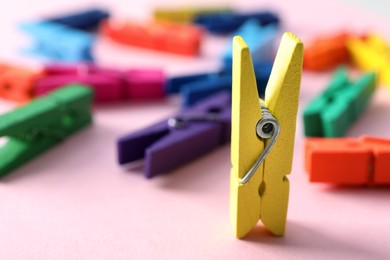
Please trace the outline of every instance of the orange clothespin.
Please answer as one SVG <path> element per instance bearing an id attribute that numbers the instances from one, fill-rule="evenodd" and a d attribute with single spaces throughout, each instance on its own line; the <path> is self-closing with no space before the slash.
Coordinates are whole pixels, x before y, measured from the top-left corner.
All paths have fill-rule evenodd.
<path id="1" fill-rule="evenodd" d="M 202 31 L 199 27 L 191 25 L 174 23 L 163 21 L 157 21 L 144 25 L 129 22 L 125 23 L 117 23 L 111 20 L 107 20 L 101 24 L 101 32 L 113 40 L 120 43 L 128 45 L 172 53 L 184 55 L 197 55 L 199 51 L 202 35 Z"/>
<path id="2" fill-rule="evenodd" d="M 18 102 L 23 103 L 27 102 L 33 98 L 34 93 L 33 89 L 36 80 L 43 75 L 43 71 L 35 71 L 19 67 L 9 65 L 5 64 L 0 64 L 0 97 L 14 101 Z"/>
<path id="3" fill-rule="evenodd" d="M 347 47 L 347 40 L 349 39 L 349 35 L 346 33 L 340 33 L 335 35 L 326 37 L 317 38 L 312 44 L 305 48 L 304 53 L 304 61 L 303 65 L 304 69 L 315 71 L 321 71 L 331 69 L 339 65 L 344 63 L 348 63 L 350 59 L 349 53 Z"/>
<path id="4" fill-rule="evenodd" d="M 359 138 L 310 138 L 306 139 L 305 150 L 305 166 L 306 170 L 309 174 L 309 178 L 311 182 L 323 182 L 344 185 L 390 185 L 390 140 L 372 137 L 364 136 Z"/>

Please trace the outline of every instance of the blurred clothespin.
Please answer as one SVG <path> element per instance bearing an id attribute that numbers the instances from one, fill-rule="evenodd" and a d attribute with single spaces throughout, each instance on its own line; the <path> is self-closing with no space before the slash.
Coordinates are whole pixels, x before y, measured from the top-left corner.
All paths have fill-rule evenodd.
<path id="1" fill-rule="evenodd" d="M 0 116 L 0 137 L 7 137 L 6 143 L 0 149 L 0 177 L 19 167 L 31 160 L 60 142 L 67 137 L 91 123 L 91 118 L 90 105 L 92 97 L 92 89 L 77 85 L 73 85 L 59 90 L 50 94 L 46 97 L 34 100 L 28 104 Z"/>
<path id="2" fill-rule="evenodd" d="M 373 137 L 364 136 L 359 138 L 310 138 L 306 139 L 305 150 L 305 167 L 311 182 L 321 182 L 342 185 L 390 185 L 390 140 Z"/>
<path id="3" fill-rule="evenodd" d="M 266 89 L 264 102 L 259 99 L 252 62 L 249 49 L 244 40 L 240 36 L 233 37 L 233 83 L 232 104 L 231 177 L 230 206 L 231 220 L 236 237 L 241 238 L 247 235 L 257 223 L 261 219 L 265 227 L 273 234 L 279 236 L 284 235 L 285 231 L 289 192 L 289 182 L 287 176 L 291 172 L 294 146 L 295 132 L 303 58 L 303 44 L 293 33 L 284 33 Z"/>
<path id="4" fill-rule="evenodd" d="M 274 58 L 276 50 L 274 45 L 276 37 L 278 33 L 278 24 L 276 23 L 269 24 L 265 26 L 261 25 L 257 20 L 253 19 L 244 23 L 233 35 L 239 35 L 244 38 L 247 44 L 251 51 L 252 61 L 257 62 L 272 61 Z M 224 64 L 232 64 L 232 43 L 230 40 L 227 49 L 223 57 Z"/>
<path id="5" fill-rule="evenodd" d="M 145 177 L 150 178 L 164 172 L 170 171 L 195 159 L 226 143 L 230 140 L 231 98 L 230 93 L 223 92 L 213 96 L 182 112 L 173 117 L 136 132 L 120 138 L 117 142 L 117 146 L 118 160 L 121 165 L 133 162 L 144 158 L 145 162 Z"/>
<path id="6" fill-rule="evenodd" d="M 370 35 L 363 39 L 355 38 L 350 39 L 347 44 L 349 50 L 351 54 L 352 59 L 355 65 L 360 69 L 367 71 L 376 71 L 378 75 L 379 82 L 384 84 L 390 89 L 390 44 L 378 35 Z"/>
<path id="7" fill-rule="evenodd" d="M 116 23 L 115 21 L 107 20 L 101 24 L 101 32 L 112 40 L 122 44 L 176 54 L 193 56 L 199 53 L 202 36 L 203 34 L 201 29 L 196 26 L 186 24 L 182 24 L 159 21 L 149 23 L 145 25 L 128 22 L 126 23 Z"/>
<path id="8" fill-rule="evenodd" d="M 242 13 L 230 12 L 226 13 L 206 14 L 198 15 L 195 19 L 195 24 L 199 25 L 203 27 L 210 32 L 216 34 L 224 34 L 229 33 L 238 29 L 244 23 L 249 20 L 256 20 L 260 24 L 264 26 L 271 24 L 279 24 L 279 17 L 275 13 L 267 11 L 261 11 L 263 12 Z"/>
<path id="9" fill-rule="evenodd" d="M 44 70 L 45 76 L 38 80 L 35 89 L 37 95 L 43 95 L 53 90 L 68 84 L 75 83 L 86 85 L 94 89 L 95 95 L 95 101 L 100 102 L 106 102 L 130 99 L 150 99 L 163 98 L 165 95 L 165 80 L 163 72 L 157 69 L 142 70 L 137 69 L 122 71 L 108 68 L 104 68 L 91 64 L 81 64 L 65 65 L 57 64 L 47 65 Z"/>
<path id="10" fill-rule="evenodd" d="M 154 18 L 157 20 L 162 20 L 174 22 L 188 23 L 192 23 L 196 18 L 196 17 L 200 15 L 207 14 L 225 13 L 232 12 L 232 11 L 233 10 L 227 7 L 222 7 L 208 8 L 204 7 L 206 8 L 177 8 L 173 9 L 165 8 L 158 8 L 154 10 Z"/>
<path id="11" fill-rule="evenodd" d="M 168 79 L 167 84 L 167 93 L 181 93 L 183 107 L 189 107 L 209 96 L 223 90 L 231 91 L 232 83 L 232 69 L 228 65 L 218 72 L 210 73 L 202 73 L 198 74 L 175 77 Z M 262 62 L 254 65 L 259 96 L 264 94 L 265 87 L 268 81 L 272 68 L 272 64 L 267 62 Z"/>
<path id="12" fill-rule="evenodd" d="M 58 23 L 48 22 L 34 22 L 30 23 L 25 23 L 21 25 L 22 30 L 29 34 L 35 42 L 35 47 L 28 50 L 30 52 L 36 55 L 45 57 L 52 60 L 64 61 L 68 62 L 87 61 L 93 60 L 92 49 L 95 37 L 91 34 L 83 31 L 74 29 L 70 27 Z"/>
<path id="13" fill-rule="evenodd" d="M 304 59 L 303 67 L 307 70 L 318 71 L 322 71 L 332 69 L 342 64 L 349 63 L 350 59 L 349 52 L 347 48 L 347 41 L 351 36 L 345 32 L 334 35 L 328 36 L 323 36 L 314 40 L 310 45 L 305 48 Z"/>
<path id="14" fill-rule="evenodd" d="M 28 102 L 33 98 L 34 94 L 35 83 L 37 79 L 41 77 L 43 73 L 39 71 L 30 70 L 25 68 L 4 64 L 0 64 L 0 97 L 14 101 L 22 103 Z"/>
<path id="15" fill-rule="evenodd" d="M 342 137 L 353 123 L 359 118 L 366 108 L 376 88 L 376 73 L 368 73 L 363 75 L 355 82 L 350 81 L 348 77 L 348 71 L 344 68 L 340 68 L 334 75 L 325 91 L 313 100 L 305 109 L 303 114 L 305 135 L 311 137 Z"/>
<path id="16" fill-rule="evenodd" d="M 92 31 L 97 29 L 101 21 L 105 19 L 109 18 L 110 14 L 106 10 L 98 8 L 91 8 L 72 13 L 66 14 L 59 16 L 50 18 L 44 20 L 47 22 L 52 22 L 61 24 L 66 26 L 85 31 Z"/>

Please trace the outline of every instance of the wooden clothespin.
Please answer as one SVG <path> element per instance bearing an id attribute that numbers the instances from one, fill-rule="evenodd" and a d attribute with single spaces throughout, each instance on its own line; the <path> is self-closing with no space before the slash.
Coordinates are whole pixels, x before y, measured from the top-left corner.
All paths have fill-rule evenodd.
<path id="1" fill-rule="evenodd" d="M 232 165 L 231 176 L 231 200 L 230 205 L 231 219 L 235 235 L 239 238 L 245 237 L 261 218 L 265 227 L 275 235 L 282 236 L 285 231 L 289 191 L 289 182 L 286 176 L 290 173 L 292 165 L 296 120 L 300 87 L 303 55 L 303 44 L 293 33 L 285 33 L 282 39 L 265 93 L 265 101 L 259 101 L 249 48 L 241 37 L 233 37 L 233 82 L 232 105 L 232 133 L 231 156 Z"/>
<path id="2" fill-rule="evenodd" d="M 306 139 L 305 148 L 305 167 L 311 182 L 315 182 L 330 183 L 338 185 L 390 185 L 390 140 L 374 137 L 364 136 L 359 138 L 310 138 Z"/>
<path id="3" fill-rule="evenodd" d="M 154 10 L 154 18 L 157 20 L 162 20 L 174 22 L 191 23 L 195 20 L 197 16 L 205 14 L 212 14 L 229 13 L 233 10 L 227 7 L 222 6 L 220 7 L 216 7 L 212 8 L 208 7 L 194 8 L 195 7 L 189 8 L 158 8 Z"/>
<path id="4" fill-rule="evenodd" d="M 36 99 L 24 106 L 0 116 L 0 137 L 8 137 L 5 145 L 0 148 L 0 177 L 19 167 L 57 144 L 67 137 L 91 123 L 92 117 L 91 118 L 90 106 L 93 92 L 90 88 L 78 85 L 73 85 L 58 90 L 43 98 Z"/>
<path id="5" fill-rule="evenodd" d="M 377 35 L 368 35 L 365 39 L 353 38 L 347 42 L 347 46 L 351 54 L 351 57 L 355 65 L 360 69 L 367 71 L 376 71 L 378 75 L 379 82 L 384 83 L 390 89 L 390 44 L 385 41 L 384 39 Z"/>
<path id="6" fill-rule="evenodd" d="M 366 109 L 376 88 L 376 73 L 367 73 L 363 75 L 355 81 L 350 80 L 348 76 L 348 71 L 343 67 L 336 71 L 327 88 L 321 94 L 311 101 L 305 109 L 303 114 L 305 135 L 312 137 L 343 137 L 348 130 L 359 118 Z"/>

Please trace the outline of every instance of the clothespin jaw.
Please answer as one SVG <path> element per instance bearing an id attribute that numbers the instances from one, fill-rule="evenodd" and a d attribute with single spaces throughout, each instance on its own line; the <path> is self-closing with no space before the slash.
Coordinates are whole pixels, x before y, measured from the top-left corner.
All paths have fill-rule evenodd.
<path id="1" fill-rule="evenodd" d="M 27 51 L 38 56 L 43 56 L 53 60 L 70 62 L 85 61 L 93 61 L 92 50 L 95 37 L 93 35 L 83 31 L 77 30 L 61 24 L 50 22 L 33 22 L 31 23 L 25 23 L 21 25 L 21 29 L 30 35 L 35 41 L 35 46 Z"/>
<path id="2" fill-rule="evenodd" d="M 58 90 L 43 98 L 36 99 L 24 106 L 0 116 L 0 137 L 7 137 L 6 144 L 0 148 L 0 177 L 19 167 L 39 155 L 64 139 L 68 136 L 90 124 L 92 119 L 90 109 L 90 105 L 92 97 L 92 92 L 90 88 L 78 85 L 73 85 Z"/>
<path id="3" fill-rule="evenodd" d="M 303 44 L 293 33 L 285 33 L 281 42 L 266 90 L 264 104 L 279 123 L 280 128 L 279 135 L 265 159 L 258 167 L 254 168 L 264 150 L 268 148 L 269 143 L 258 136 L 256 130 L 263 117 L 270 117 L 262 109 L 258 95 L 249 48 L 241 37 L 233 37 L 233 71 L 232 116 L 232 133 L 231 156 L 232 163 L 231 178 L 231 196 L 230 209 L 232 225 L 236 236 L 240 239 L 250 232 L 257 223 L 260 218 L 266 228 L 275 235 L 280 236 L 284 234 L 286 221 L 289 189 L 289 183 L 286 175 L 291 172 L 295 134 L 296 114 L 297 114 L 303 55 Z M 254 173 L 247 183 L 243 181 L 252 169 Z"/>
<path id="4" fill-rule="evenodd" d="M 364 39 L 352 38 L 347 42 L 347 46 L 351 54 L 351 57 L 355 65 L 360 69 L 367 71 L 374 71 L 378 73 L 379 82 L 384 83 L 390 89 L 390 44 L 388 43 L 378 35 L 369 35 Z"/>
<path id="5" fill-rule="evenodd" d="M 100 22 L 105 19 L 109 18 L 110 15 L 107 10 L 102 9 L 98 8 L 89 8 L 91 9 L 82 10 L 78 12 L 63 15 L 56 17 L 50 18 L 45 21 L 49 22 L 53 22 L 65 25 L 72 28 L 87 31 L 96 30 Z"/>
<path id="6" fill-rule="evenodd" d="M 327 88 L 306 107 L 303 114 L 305 135 L 311 137 L 340 137 L 344 135 L 355 121 L 359 118 L 366 108 L 376 88 L 376 73 L 367 73 L 363 75 L 355 82 L 351 81 L 348 76 L 348 71 L 344 68 L 340 68 L 333 76 Z"/>
<path id="7" fill-rule="evenodd" d="M 43 72 L 39 71 L 35 71 L 23 68 L 12 66 L 0 64 L 0 97 L 14 101 L 24 103 L 29 101 L 34 97 L 35 81 L 43 75 Z"/>
<path id="8" fill-rule="evenodd" d="M 329 183 L 339 185 L 390 185 L 390 176 L 389 172 L 390 166 L 390 140 L 374 137 L 364 136 L 359 138 L 309 138 L 305 140 L 305 167 L 308 174 L 310 182 L 314 182 Z"/>

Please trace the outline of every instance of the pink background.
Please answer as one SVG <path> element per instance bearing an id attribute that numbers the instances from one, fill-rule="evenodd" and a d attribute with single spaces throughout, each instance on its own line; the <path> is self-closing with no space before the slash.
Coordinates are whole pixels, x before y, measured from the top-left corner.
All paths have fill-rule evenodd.
<path id="1" fill-rule="evenodd" d="M 296 151 L 290 180 L 291 190 L 287 232 L 284 238 L 273 237 L 259 225 L 245 240 L 236 240 L 231 230 L 228 210 L 230 158 L 229 146 L 223 147 L 168 174 L 149 180 L 143 178 L 142 169 L 126 171 L 116 164 L 115 141 L 119 136 L 141 128 L 172 114 L 179 107 L 179 97 L 170 98 L 166 101 L 145 103 L 132 102 L 94 107 L 95 121 L 93 125 L 0 181 L 0 259 L 274 259 L 378 259 L 389 258 L 390 208 L 388 188 L 340 188 L 309 183 L 303 168 L 303 133 L 301 116 L 302 108 L 327 84 L 330 73 L 304 73 L 302 80 L 301 103 L 296 140 Z M 390 39 L 389 21 L 380 11 L 387 5 L 374 0 L 380 8 L 365 10 L 366 1 L 311 1 L 297 0 L 293 1 L 229 1 L 234 6 L 246 11 L 255 7 L 270 7 L 282 16 L 285 31 L 293 31 L 305 42 L 320 34 L 336 32 L 343 29 L 354 32 L 373 30 Z M 209 36 L 205 41 L 201 57 L 194 59 L 117 46 L 104 39 L 99 40 L 95 52 L 100 64 L 122 67 L 162 67 L 170 76 L 217 68 L 225 38 Z M 0 59 L 36 67 L 39 61 L 23 57 L 18 52 L 21 46 L 26 46 L 26 38 L 19 34 L 15 26 L 17 22 L 88 6 L 93 2 L 74 0 L 53 1 L 41 0 L 12 0 L 3 6 L 0 17 L 1 44 Z M 348 136 L 367 134 L 390 138 L 390 90 L 381 87 L 375 94 L 373 101 L 364 115 L 351 129 Z M 169 1 L 125 1 L 99 1 L 111 9 L 116 17 L 134 16 L 141 21 L 150 17 L 153 6 L 165 4 Z M 1 100 L 0 111 L 8 111 L 14 104 Z M 211 1 L 199 0 L 196 3 L 205 5 Z M 180 1 L 181 5 L 191 4 L 191 1 Z M 176 1 L 170 1 L 168 5 L 177 6 Z M 216 6 L 224 1 L 212 1 Z"/>

